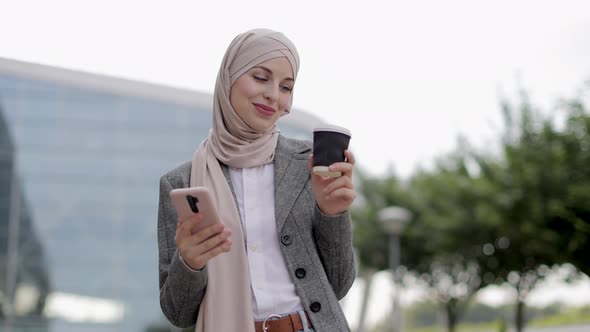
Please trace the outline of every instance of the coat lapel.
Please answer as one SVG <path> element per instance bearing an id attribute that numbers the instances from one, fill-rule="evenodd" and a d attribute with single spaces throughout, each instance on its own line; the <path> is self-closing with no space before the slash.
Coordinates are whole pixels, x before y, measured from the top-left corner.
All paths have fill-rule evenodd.
<path id="1" fill-rule="evenodd" d="M 277 230 L 281 230 L 297 198 L 307 182 L 310 176 L 308 161 L 308 156 L 311 152 L 309 147 L 293 140 L 286 139 L 280 135 L 277 145 L 274 161 L 275 202 L 275 215 L 277 226 Z"/>

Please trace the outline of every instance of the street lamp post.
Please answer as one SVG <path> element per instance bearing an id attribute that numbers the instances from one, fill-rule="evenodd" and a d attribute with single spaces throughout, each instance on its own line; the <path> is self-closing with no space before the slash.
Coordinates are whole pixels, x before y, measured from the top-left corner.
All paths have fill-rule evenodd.
<path id="1" fill-rule="evenodd" d="M 407 223 L 411 220 L 412 216 L 411 212 L 404 208 L 396 206 L 390 206 L 379 211 L 378 215 L 378 219 L 389 236 L 389 263 L 393 278 L 393 282 L 396 288 L 394 292 L 393 303 L 392 307 L 393 313 L 393 332 L 401 332 L 401 316 L 399 308 L 399 296 L 400 290 L 398 276 L 396 271 L 400 264 L 400 246 L 399 235 Z"/>

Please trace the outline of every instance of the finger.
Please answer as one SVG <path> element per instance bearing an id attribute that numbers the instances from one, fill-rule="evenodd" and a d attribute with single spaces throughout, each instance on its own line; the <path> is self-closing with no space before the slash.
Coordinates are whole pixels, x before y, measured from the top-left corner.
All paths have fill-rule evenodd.
<path id="1" fill-rule="evenodd" d="M 215 224 L 207 226 L 204 228 L 195 232 L 192 237 L 194 240 L 196 244 L 198 244 L 223 232 L 225 230 L 232 232 L 229 228 L 225 228 L 223 224 L 219 223 L 215 223 Z"/>
<path id="2" fill-rule="evenodd" d="M 355 164 L 355 158 L 353 154 L 350 150 L 345 150 L 344 153 L 347 162 L 353 165 Z"/>
<path id="3" fill-rule="evenodd" d="M 335 190 L 339 189 L 340 188 L 344 188 L 353 189 L 353 184 L 350 178 L 350 177 L 343 176 L 338 178 L 337 178 L 326 186 L 322 191 L 325 195 L 329 195 L 330 194 Z"/>
<path id="4" fill-rule="evenodd" d="M 333 182 L 337 180 L 339 177 L 324 177 L 320 175 L 315 175 L 315 176 L 312 180 L 312 185 L 314 192 L 315 193 L 319 195 L 324 189 L 328 185 Z"/>
<path id="5" fill-rule="evenodd" d="M 190 227 L 187 224 L 189 223 L 186 221 L 190 219 L 186 217 L 182 218 L 179 218 L 177 225 L 176 232 L 176 240 L 181 239 L 189 237 L 191 235 L 190 231 Z"/>
<path id="6" fill-rule="evenodd" d="M 338 162 L 329 166 L 329 170 L 332 171 L 338 171 L 342 173 L 342 175 L 351 176 L 354 168 L 354 165 L 351 164 L 347 162 Z"/>
<path id="7" fill-rule="evenodd" d="M 214 247 L 210 250 L 206 252 L 201 253 L 194 249 L 193 249 L 188 258 L 183 256 L 183 258 L 186 262 L 190 262 L 189 265 L 194 266 L 199 270 L 203 268 L 207 264 L 209 260 L 223 252 L 228 252 L 231 248 L 232 242 L 228 239 Z"/>
<path id="8" fill-rule="evenodd" d="M 229 242 L 223 242 L 218 245 L 210 250 L 200 255 L 197 259 L 198 262 L 201 263 L 200 266 L 204 266 L 208 261 L 215 257 L 224 252 L 228 252 L 231 248 L 231 241 Z"/>
<path id="9" fill-rule="evenodd" d="M 343 175 L 351 176 L 352 178 L 352 174 L 354 167 L 355 162 L 355 158 L 354 156 L 350 150 L 345 150 L 344 153 L 346 159 L 344 162 L 334 163 L 334 164 L 330 166 L 330 170 L 339 171 L 343 173 Z"/>
<path id="10" fill-rule="evenodd" d="M 209 220 L 206 213 L 200 212 L 199 215 L 201 215 L 199 219 L 195 219 L 191 220 L 188 221 L 188 227 L 190 227 L 190 231 L 191 235 L 196 233 L 212 225 L 219 225 L 223 226 L 223 225 L 219 220 L 215 221 Z"/>
<path id="11" fill-rule="evenodd" d="M 229 229 L 225 229 L 224 231 L 204 241 L 197 245 L 198 251 L 200 254 L 205 253 L 209 251 L 228 240 L 228 239 L 231 234 L 231 230 Z"/>
<path id="12" fill-rule="evenodd" d="M 356 197 L 356 192 L 352 189 L 341 187 L 331 192 L 328 196 L 333 199 L 339 199 L 352 203 Z"/>
<path id="13" fill-rule="evenodd" d="M 181 230 L 179 235 L 183 237 L 192 235 L 194 231 L 195 225 L 199 225 L 203 220 L 205 216 L 204 215 L 203 213 L 196 213 L 185 217 L 179 218 L 179 223 Z"/>

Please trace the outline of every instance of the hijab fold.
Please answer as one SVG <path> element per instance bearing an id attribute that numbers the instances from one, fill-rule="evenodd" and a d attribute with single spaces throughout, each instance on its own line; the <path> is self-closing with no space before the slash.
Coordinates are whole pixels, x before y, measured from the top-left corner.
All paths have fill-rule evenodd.
<path id="1" fill-rule="evenodd" d="M 205 186 L 210 190 L 220 218 L 226 227 L 231 229 L 232 249 L 212 259 L 207 263 L 208 282 L 205 294 L 199 309 L 196 327 L 196 332 L 239 331 L 254 332 L 254 325 L 252 305 L 252 294 L 248 261 L 245 248 L 244 236 L 239 213 L 230 188 L 221 168 L 219 161 L 233 168 L 246 168 L 259 166 L 273 162 L 280 130 L 274 125 L 265 132 L 257 132 L 241 119 L 230 104 L 230 91 L 233 84 L 238 78 L 253 67 L 273 58 L 286 57 L 291 65 L 294 80 L 298 72 L 299 60 L 297 51 L 293 44 L 281 33 L 265 29 L 255 29 L 239 35 L 231 42 L 222 61 L 215 86 L 214 99 L 213 124 L 208 136 L 199 146 L 192 159 L 190 186 Z"/>

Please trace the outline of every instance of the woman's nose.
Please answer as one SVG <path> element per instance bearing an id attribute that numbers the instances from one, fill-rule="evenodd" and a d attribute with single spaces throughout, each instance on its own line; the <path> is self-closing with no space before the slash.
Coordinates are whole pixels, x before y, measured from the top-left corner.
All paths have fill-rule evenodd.
<path id="1" fill-rule="evenodd" d="M 278 99 L 279 93 L 279 86 L 270 85 L 269 84 L 265 90 L 265 91 L 264 95 L 266 99 L 274 101 Z"/>

